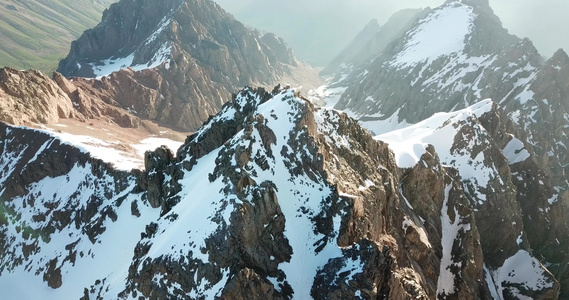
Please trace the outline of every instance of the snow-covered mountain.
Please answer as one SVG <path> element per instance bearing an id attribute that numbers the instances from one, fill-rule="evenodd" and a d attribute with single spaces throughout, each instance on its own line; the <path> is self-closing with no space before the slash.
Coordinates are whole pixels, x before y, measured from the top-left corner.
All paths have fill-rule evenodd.
<path id="1" fill-rule="evenodd" d="M 488 98 L 497 103 L 504 112 L 498 117 L 521 142 L 496 136 L 497 125 L 487 124 L 486 128 L 510 162 L 523 158 L 523 162 L 510 164 L 517 197 L 522 210 L 528 238 L 535 254 L 555 272 L 562 284 L 561 299 L 569 295 L 567 279 L 563 266 L 567 263 L 567 252 L 557 245 L 564 242 L 558 236 L 567 236 L 569 212 L 567 205 L 568 178 L 566 171 L 569 127 L 567 78 L 569 56 L 561 49 L 545 62 L 529 40 L 508 34 L 492 11 L 487 0 L 454 1 L 450 0 L 420 19 L 408 30 L 382 51 L 350 72 L 338 75 L 335 82 L 314 92 L 314 96 L 327 98 L 327 103 L 360 120 L 364 126 L 392 145 L 399 145 L 402 166 L 409 166 L 416 162 L 426 144 L 433 143 L 444 164 L 455 166 L 460 169 L 465 166 L 451 146 L 452 138 L 442 129 L 448 129 L 448 124 L 429 125 L 424 120 L 439 112 L 457 112 Z M 500 178 L 496 174 L 472 172 L 463 180 L 469 184 L 479 185 L 481 178 Z M 473 148 L 486 146 L 475 138 L 479 133 L 465 133 L 463 140 Z M 526 152 L 532 154 L 531 159 L 525 157 Z M 519 169 L 519 165 L 525 165 L 526 171 Z M 481 165 L 472 160 L 472 167 Z M 497 158 L 489 154 L 478 158 L 490 157 Z M 526 182 L 533 177 L 531 185 Z M 412 151 L 419 148 L 418 154 Z"/>
<path id="2" fill-rule="evenodd" d="M 525 129 L 541 163 L 550 167 L 550 175 L 558 187 L 567 186 L 567 177 L 563 166 L 568 163 L 566 155 L 569 116 L 566 108 L 568 96 L 564 77 L 567 71 L 567 54 L 561 49 L 551 58 L 545 62 L 528 39 L 522 40 L 507 33 L 489 7 L 487 1 L 474 0 L 470 1 L 449 1 L 431 12 L 390 46 L 391 51 L 385 52 L 350 74 L 344 84 L 347 88 L 335 107 L 350 112 L 361 120 L 375 122 L 370 124 L 370 129 L 377 133 L 385 132 L 382 128 L 391 123 L 416 123 L 440 111 L 451 111 L 464 108 L 486 98 L 490 98 L 499 103 L 520 126 Z"/>
<path id="3" fill-rule="evenodd" d="M 467 299 L 556 298 L 561 284 L 533 253 L 527 230 L 535 223 L 527 223 L 523 216 L 527 212 L 515 190 L 543 179 L 530 177 L 534 156 L 494 102 L 485 101 L 461 111 L 439 115 L 407 129 L 378 137 L 389 142 L 394 152 L 344 113 L 329 109 L 317 109 L 293 90 L 276 88 L 270 93 L 248 88 L 240 92 L 182 146 L 175 155 L 165 147 L 146 154 L 146 171 L 130 173 L 115 171 L 110 166 L 48 136 L 33 134 L 28 129 L 6 126 L 2 128 L 1 172 L 3 205 L 0 241 L 3 245 L 0 280 L 4 295 L 20 299 L 50 298 L 119 299 L 159 298 L 248 299 L 252 296 L 265 299 L 347 298 L 420 299 L 449 298 Z M 545 200 L 538 209 L 546 217 L 556 203 Z M 414 140 L 400 138 L 413 132 Z M 568 240 L 559 234 L 560 243 Z"/>
<path id="4" fill-rule="evenodd" d="M 104 14 L 101 23 L 94 28 L 86 31 L 79 39 L 73 42 L 68 56 L 60 62 L 58 71 L 66 77 L 76 76 L 91 78 L 107 77 L 108 81 L 76 79 L 77 84 L 98 93 L 103 90 L 103 97 L 112 99 L 122 107 L 131 109 L 140 117 L 155 120 L 183 130 L 196 130 L 211 115 L 215 114 L 236 90 L 248 85 L 271 87 L 282 81 L 301 85 L 319 81 L 314 70 L 312 79 L 308 66 L 296 60 L 291 51 L 282 39 L 270 33 L 263 34 L 240 23 L 211 0 L 167 0 L 158 2 L 149 0 L 124 0 L 112 5 Z M 303 70 L 301 79 L 297 77 L 299 70 Z M 130 73 L 124 68 L 131 68 Z"/>

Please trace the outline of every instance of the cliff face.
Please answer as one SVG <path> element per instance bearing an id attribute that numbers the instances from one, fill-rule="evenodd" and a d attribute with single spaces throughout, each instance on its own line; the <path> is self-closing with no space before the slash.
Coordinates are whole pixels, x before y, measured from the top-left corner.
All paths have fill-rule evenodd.
<path id="1" fill-rule="evenodd" d="M 146 171 L 132 174 L 113 171 L 82 153 L 43 135 L 33 143 L 23 141 L 34 132 L 5 126 L 3 132 L 1 178 L 17 188 L 4 191 L 1 229 L 4 248 L 0 284 L 25 279 L 29 289 L 9 289 L 17 297 L 35 287 L 50 286 L 49 296 L 74 295 L 78 298 L 211 298 L 244 299 L 251 297 L 274 299 L 300 298 L 427 299 L 441 298 L 480 299 L 527 296 L 536 299 L 556 299 L 560 281 L 532 254 L 541 244 L 539 226 L 556 226 L 555 237 L 565 242 L 566 222 L 548 223 L 554 211 L 545 191 L 537 201 L 531 200 L 530 187 L 543 179 L 530 147 L 498 106 L 488 101 L 459 112 L 441 115 L 422 124 L 423 135 L 408 135 L 422 140 L 418 145 L 412 138 L 399 141 L 393 136 L 383 136 L 389 144 L 375 139 L 354 120 L 334 110 L 318 109 L 291 90 L 274 89 L 271 93 L 247 88 L 239 93 L 199 130 L 174 154 L 165 147 L 146 154 Z M 45 166 L 62 160 L 68 162 L 56 170 Z M 547 248 L 559 252 L 567 246 L 553 245 Z M 121 248 L 120 255 L 106 255 Z M 85 267 L 98 265 L 86 274 Z M 22 154 L 36 159 L 19 159 Z"/>
<path id="2" fill-rule="evenodd" d="M 342 96 L 336 108 L 349 109 L 360 116 L 382 115 L 387 118 L 398 112 L 399 119 L 415 123 L 430 117 L 435 112 L 461 109 L 486 98 L 491 98 L 499 102 L 505 98 L 512 97 L 510 92 L 535 72 L 540 62 L 540 57 L 529 41 L 522 41 L 507 33 L 489 7 L 483 7 L 458 1 L 450 1 L 429 13 L 393 42 L 383 54 L 352 74 L 355 80 L 356 73 L 361 73 L 364 68 L 368 71 L 360 85 L 354 81 Z"/>
<path id="3" fill-rule="evenodd" d="M 185 130 L 195 130 L 211 115 L 216 113 L 230 97 L 231 93 L 246 85 L 274 86 L 283 78 L 295 80 L 297 69 L 309 68 L 297 61 L 283 40 L 271 34 L 262 35 L 240 23 L 210 0 L 169 0 L 164 2 L 123 0 L 111 6 L 104 14 L 102 22 L 96 27 L 85 32 L 77 41 L 73 42 L 68 57 L 61 61 L 58 71 L 68 77 L 93 77 L 106 76 L 121 68 L 132 67 L 136 72 L 122 71 L 103 82 L 74 78 L 82 86 L 89 89 L 103 89 L 105 94 L 123 108 L 132 108 L 143 118 L 149 118 Z M 296 83 L 304 80 L 298 77 Z"/>

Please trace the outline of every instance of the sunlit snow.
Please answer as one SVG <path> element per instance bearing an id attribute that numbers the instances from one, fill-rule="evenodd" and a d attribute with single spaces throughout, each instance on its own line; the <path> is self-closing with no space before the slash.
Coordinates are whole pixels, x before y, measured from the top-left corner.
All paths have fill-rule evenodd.
<path id="1" fill-rule="evenodd" d="M 472 22 L 474 18 L 472 7 L 459 3 L 455 2 L 435 10 L 422 20 L 420 24 L 412 31 L 408 35 L 404 49 L 388 64 L 393 67 L 400 68 L 410 67 L 425 61 L 431 62 L 435 59 L 441 56 L 461 52 L 465 46 L 465 38 L 471 30 Z"/>

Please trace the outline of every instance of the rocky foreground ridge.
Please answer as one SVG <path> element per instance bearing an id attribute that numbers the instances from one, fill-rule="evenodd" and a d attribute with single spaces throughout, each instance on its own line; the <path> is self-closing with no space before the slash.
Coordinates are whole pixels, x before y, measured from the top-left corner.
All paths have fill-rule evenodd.
<path id="1" fill-rule="evenodd" d="M 4 294 L 21 299 L 40 294 L 47 298 L 118 299 L 144 298 L 245 299 L 253 297 L 267 299 L 350 299 L 510 299 L 514 298 L 555 299 L 566 282 L 567 219 L 557 216 L 561 200 L 548 198 L 555 194 L 536 160 L 533 149 L 498 105 L 487 100 L 471 108 L 428 120 L 423 146 L 412 153 L 402 151 L 392 137 L 391 146 L 375 139 L 353 119 L 334 110 L 316 108 L 290 89 L 276 89 L 269 93 L 248 88 L 240 92 L 183 145 L 175 155 L 165 147 L 146 154 L 146 171 L 131 173 L 114 171 L 110 166 L 52 138 L 27 129 L 3 125 L 0 149 L 0 183 L 6 188 L 2 192 L 0 283 Z M 440 142 L 436 136 L 454 137 Z M 406 155 L 419 154 L 413 159 L 405 159 Z"/>

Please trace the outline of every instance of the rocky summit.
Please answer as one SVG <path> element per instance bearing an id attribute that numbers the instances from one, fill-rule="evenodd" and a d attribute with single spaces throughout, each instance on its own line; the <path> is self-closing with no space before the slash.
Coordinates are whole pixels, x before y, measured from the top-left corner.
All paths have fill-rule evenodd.
<path id="1" fill-rule="evenodd" d="M 555 265 L 544 265 L 537 250 L 545 238 L 533 228 L 544 226 L 560 203 L 547 198 L 554 193 L 549 185 L 543 186 L 538 200 L 525 193 L 545 178 L 536 170 L 535 155 L 495 103 L 487 101 L 460 111 L 436 116 L 405 130 L 423 132 L 419 140 L 405 139 L 395 133 L 374 139 L 357 121 L 338 111 L 315 107 L 293 90 L 276 88 L 271 92 L 248 88 L 241 91 L 175 153 L 165 147 L 146 154 L 145 172 L 120 172 L 72 147 L 28 129 L 2 126 L 1 163 L 2 192 L 1 240 L 3 247 L 0 278 L 4 294 L 11 298 L 152 299 L 309 299 L 436 299 L 504 299 L 527 297 L 534 299 L 556 299 L 561 285 Z M 547 248 L 561 254 L 568 240 L 562 224 L 550 225 L 558 238 L 558 243 Z"/>
<path id="2" fill-rule="evenodd" d="M 299 84 L 300 79 L 294 77 L 299 69 L 305 70 L 302 76 L 307 77 L 309 67 L 297 61 L 283 40 L 271 33 L 263 34 L 249 28 L 235 19 L 211 0 L 167 0 L 158 2 L 149 0 L 121 0 L 104 12 L 101 23 L 94 28 L 86 31 L 80 38 L 72 43 L 68 56 L 60 62 L 58 72 L 67 77 L 102 78 L 102 80 L 73 78 L 77 84 L 88 90 L 103 91 L 103 98 L 112 99 L 120 106 L 130 110 L 140 117 L 154 120 L 182 130 L 195 130 L 231 98 L 231 94 L 246 85 L 273 86 L 282 81 Z M 133 69 L 120 71 L 121 67 Z"/>

